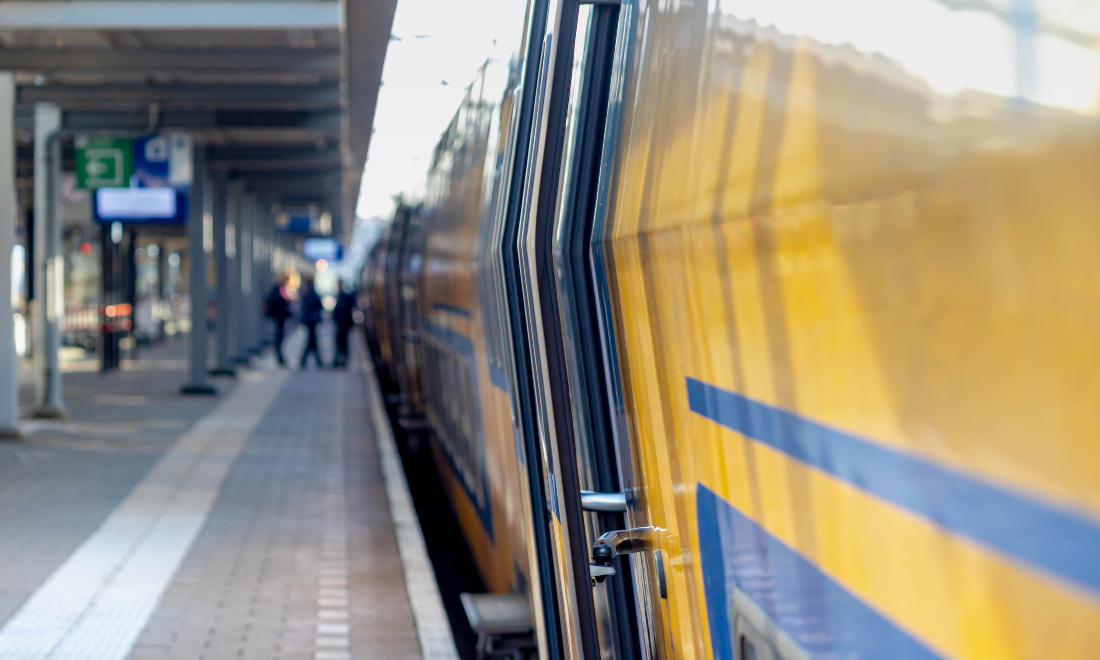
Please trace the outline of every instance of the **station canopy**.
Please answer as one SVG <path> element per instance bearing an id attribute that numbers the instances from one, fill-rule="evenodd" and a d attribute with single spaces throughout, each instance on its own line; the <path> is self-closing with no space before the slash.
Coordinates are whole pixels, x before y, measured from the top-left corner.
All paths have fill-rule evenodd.
<path id="1" fill-rule="evenodd" d="M 378 88 L 397 0 L 123 0 L 0 1 L 0 69 L 17 73 L 17 127 L 20 131 L 19 164 L 21 195 L 31 193 L 33 158 L 29 137 L 34 130 L 34 104 L 49 101 L 61 106 L 64 128 L 87 132 L 184 130 L 208 146 L 211 166 L 242 182 L 266 202 L 289 208 L 312 205 L 332 214 L 334 229 L 350 228 L 369 141 Z"/>

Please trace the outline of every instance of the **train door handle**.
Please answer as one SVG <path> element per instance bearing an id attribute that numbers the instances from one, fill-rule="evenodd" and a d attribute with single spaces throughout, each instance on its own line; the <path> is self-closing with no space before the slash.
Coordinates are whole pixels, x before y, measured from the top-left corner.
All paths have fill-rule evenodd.
<path id="1" fill-rule="evenodd" d="M 625 493 L 606 493 L 581 490 L 581 506 L 584 511 L 597 512 L 627 512 L 627 507 L 626 497 Z"/>
<path id="2" fill-rule="evenodd" d="M 591 555 L 593 561 L 598 564 L 608 564 L 618 555 L 645 551 L 653 548 L 655 544 L 655 530 L 651 527 L 642 527 L 626 530 L 617 530 L 606 532 L 593 545 Z"/>

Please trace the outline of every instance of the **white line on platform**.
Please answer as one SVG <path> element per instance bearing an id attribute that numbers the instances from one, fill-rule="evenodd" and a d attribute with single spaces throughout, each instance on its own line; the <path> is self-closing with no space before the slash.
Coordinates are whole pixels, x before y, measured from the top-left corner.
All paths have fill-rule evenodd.
<path id="1" fill-rule="evenodd" d="M 332 619 L 349 620 L 350 593 L 348 588 L 349 552 L 347 521 L 346 437 L 344 410 L 347 400 L 345 391 L 347 380 L 342 377 L 339 382 L 339 390 L 336 398 L 338 411 L 334 418 L 336 429 L 330 441 L 324 505 L 323 535 L 319 555 L 317 618 L 314 640 L 314 660 L 350 660 L 354 657 L 350 624 L 346 623 L 333 623 Z"/>
<path id="2" fill-rule="evenodd" d="M 242 381 L 232 395 L 180 437 L 99 527 L 47 579 L 0 630 L 0 658 L 7 660 L 121 660 L 127 656 L 202 526 L 228 472 L 253 429 L 258 425 L 286 378 L 285 372 L 270 372 L 260 381 Z"/>
<path id="3" fill-rule="evenodd" d="M 389 506 L 404 572 L 407 591 L 417 630 L 423 660 L 458 660 L 458 652 L 427 551 L 420 525 L 413 506 L 411 496 L 373 370 L 368 358 L 362 362 L 372 425 L 379 453 Z"/>

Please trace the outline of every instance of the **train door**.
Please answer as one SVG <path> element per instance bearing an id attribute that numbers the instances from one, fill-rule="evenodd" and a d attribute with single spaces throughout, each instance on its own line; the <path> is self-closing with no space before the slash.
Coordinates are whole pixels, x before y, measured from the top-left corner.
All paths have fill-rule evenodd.
<path id="1" fill-rule="evenodd" d="M 399 280 L 403 263 L 406 257 L 407 241 L 413 214 L 410 208 L 403 204 L 398 207 L 393 224 L 390 248 L 387 252 L 384 283 L 385 287 L 385 320 L 390 358 L 389 365 L 391 378 L 395 389 L 394 393 L 400 414 L 405 414 L 410 400 L 405 360 L 404 327 L 402 317 L 402 301 L 401 288 Z"/>
<path id="2" fill-rule="evenodd" d="M 568 406 L 557 312 L 555 302 L 549 244 L 566 105 L 568 98 L 578 5 L 571 0 L 550 2 L 538 76 L 527 173 L 515 245 L 522 302 L 522 332 L 529 348 L 527 357 L 538 453 L 543 468 L 544 490 L 538 498 L 546 503 L 548 540 L 554 567 L 553 589 L 557 598 L 562 659 L 577 660 L 598 656 L 598 641 L 579 496 L 579 485 L 573 463 L 572 432 L 568 416 Z"/>
<path id="3" fill-rule="evenodd" d="M 543 462 L 564 658 L 645 658 L 652 645 L 639 643 L 639 631 L 652 629 L 637 617 L 630 560 L 616 559 L 597 566 L 589 565 L 589 548 L 606 529 L 626 529 L 625 475 L 631 471 L 614 441 L 612 403 L 597 310 L 598 303 L 590 253 L 609 97 L 616 57 L 626 57 L 618 48 L 621 9 L 613 3 L 581 4 L 573 0 L 552 3 L 551 20 L 545 34 L 527 184 L 515 249 L 521 266 L 519 273 L 539 452 Z M 608 583 L 605 577 L 612 568 L 620 577 Z"/>
<path id="4" fill-rule="evenodd" d="M 360 284 L 358 294 L 358 304 L 364 315 L 363 327 L 367 346 L 373 361 L 377 361 L 379 351 L 377 341 L 377 336 L 373 298 L 373 281 L 375 266 L 378 256 L 378 248 L 377 243 L 369 252 L 360 275 Z"/>
<path id="5" fill-rule="evenodd" d="M 407 430 L 423 425 L 423 401 L 421 389 L 420 366 L 423 362 L 419 333 L 420 321 L 417 296 L 418 286 L 423 267 L 424 231 L 424 220 L 419 210 L 410 208 L 405 250 L 399 269 L 398 292 L 402 333 L 400 338 L 403 354 L 401 379 L 402 390 L 409 394 L 404 409 L 399 410 L 399 422 Z"/>
<path id="6" fill-rule="evenodd" d="M 375 253 L 370 293 L 374 340 L 377 347 L 377 354 L 373 355 L 377 375 L 384 390 L 389 390 L 389 366 L 391 359 L 386 307 L 385 284 L 386 266 L 393 234 L 393 223 L 385 227 L 374 249 Z"/>
<path id="7" fill-rule="evenodd" d="M 511 101 L 512 111 L 500 184 L 502 201 L 495 213 L 487 253 L 493 285 L 488 288 L 495 308 L 502 350 L 500 360 L 509 394 L 513 432 L 516 443 L 525 531 L 530 569 L 528 589 L 531 599 L 540 657 L 549 660 L 563 657 L 559 602 L 550 539 L 549 510 L 545 505 L 547 492 L 542 457 L 534 421 L 535 397 L 531 383 L 522 293 L 519 287 L 521 263 L 515 249 L 529 169 L 530 140 L 539 88 L 537 81 L 544 57 L 543 40 L 548 13 L 548 0 L 530 0 L 521 54 Z"/>
<path id="8" fill-rule="evenodd" d="M 630 8 L 607 3 L 580 7 L 557 202 L 553 228 L 554 271 L 573 434 L 577 479 L 580 487 L 586 550 L 607 530 L 627 529 L 627 485 L 632 481 L 629 454 L 620 453 L 616 425 L 615 401 L 619 401 L 613 352 L 605 353 L 599 316 L 600 282 L 590 249 L 594 236 L 602 236 L 602 177 L 612 165 L 610 148 L 604 149 L 604 135 L 617 127 L 617 113 L 608 107 L 614 78 L 621 82 L 629 53 L 618 50 L 617 43 L 630 43 L 619 35 L 629 35 Z M 633 559 L 625 556 L 611 561 L 617 577 L 596 576 L 593 599 L 601 658 L 651 657 L 651 646 L 641 643 L 640 631 L 648 630 L 645 617 L 639 618 L 636 603 L 649 601 L 634 597 Z"/>

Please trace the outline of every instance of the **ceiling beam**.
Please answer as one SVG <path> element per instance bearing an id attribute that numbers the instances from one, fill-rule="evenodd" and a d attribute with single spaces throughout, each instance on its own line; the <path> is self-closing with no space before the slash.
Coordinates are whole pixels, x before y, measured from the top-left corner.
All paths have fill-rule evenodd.
<path id="1" fill-rule="evenodd" d="M 195 130 L 189 131 L 196 141 L 214 145 L 224 145 L 228 144 L 243 145 L 338 145 L 338 132 L 330 129 L 249 129 L 219 128 L 217 129 Z"/>
<path id="2" fill-rule="evenodd" d="M 208 158 L 214 168 L 232 170 L 241 175 L 247 176 L 249 172 L 289 171 L 308 172 L 314 174 L 338 173 L 342 166 L 342 157 L 337 148 L 321 149 L 297 146 L 232 146 L 213 146 L 208 151 Z"/>
<path id="3" fill-rule="evenodd" d="M 211 166 L 215 169 L 221 169 L 239 171 L 245 170 L 260 171 L 309 171 L 322 172 L 340 170 L 342 166 L 339 152 L 334 150 L 331 157 L 327 156 L 323 158 L 305 159 L 286 158 L 260 159 L 251 160 L 245 159 L 212 162 Z"/>
<path id="4" fill-rule="evenodd" d="M 198 110 L 168 109 L 159 113 L 156 119 L 157 127 L 177 129 L 247 129 L 270 130 L 312 129 L 339 130 L 341 123 L 341 112 L 336 109 L 307 111 L 265 110 Z M 68 110 L 63 113 L 63 122 L 67 128 L 89 130 L 141 130 L 149 127 L 151 118 L 148 109 L 144 107 L 132 110 Z"/>
<path id="5" fill-rule="evenodd" d="M 92 107 L 96 108 L 156 104 L 192 107 L 229 108 L 305 109 L 340 108 L 340 94 L 338 85 L 189 85 L 176 85 L 115 85 L 105 86 L 83 85 L 47 86 L 23 86 L 18 89 L 18 104 L 31 104 L 42 102 L 55 102 L 67 108 Z"/>
<path id="6" fill-rule="evenodd" d="M 314 193 L 319 197 L 325 196 L 339 192 L 341 180 L 338 174 L 334 175 L 326 172 L 299 172 L 295 173 L 248 170 L 231 170 L 231 177 L 243 180 L 248 188 L 299 194 L 304 191 Z"/>
<path id="7" fill-rule="evenodd" d="M 128 49 L 121 50 L 87 49 L 49 50 L 47 49 L 0 49 L 0 70 L 63 73 L 123 72 L 128 73 L 191 73 L 195 72 L 244 73 L 268 72 L 289 73 L 323 73 L 338 76 L 340 69 L 340 54 L 338 50 L 318 49 L 233 48 L 148 50 Z"/>
<path id="8" fill-rule="evenodd" d="M 218 161 L 292 159 L 315 162 L 324 162 L 339 165 L 340 161 L 339 152 L 335 149 L 321 149 L 308 147 L 254 146 L 243 146 L 231 145 L 212 147 L 208 152 L 207 160 Z"/>
<path id="9" fill-rule="evenodd" d="M 266 193 L 259 193 L 286 208 L 307 206 L 310 204 L 317 204 L 335 214 L 339 212 L 339 207 L 341 203 L 341 197 L 339 194 L 326 196 L 304 195 L 298 193 L 279 195 L 275 194 L 269 195 Z"/>
<path id="10" fill-rule="evenodd" d="M 136 2 L 124 0 L 84 0 L 77 2 L 50 0 L 10 0 L 0 3 L 0 26 L 7 30 L 282 30 L 339 29 L 341 16 L 340 3 L 332 0 L 159 0 L 155 2 Z"/>

